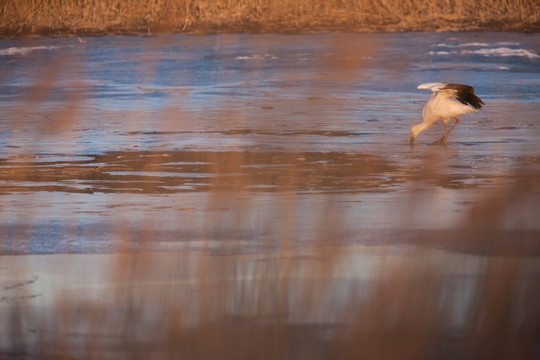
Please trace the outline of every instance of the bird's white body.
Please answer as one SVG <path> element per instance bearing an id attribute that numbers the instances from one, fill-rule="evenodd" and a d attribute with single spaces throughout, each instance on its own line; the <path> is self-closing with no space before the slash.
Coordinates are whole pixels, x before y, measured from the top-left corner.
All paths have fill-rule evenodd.
<path id="1" fill-rule="evenodd" d="M 423 121 L 432 124 L 438 120 L 448 121 L 452 118 L 465 114 L 478 111 L 468 106 L 451 99 L 450 93 L 441 91 L 434 93 L 426 104 L 423 110 Z"/>
<path id="2" fill-rule="evenodd" d="M 426 83 L 418 86 L 418 89 L 430 89 L 433 93 L 423 110 L 423 122 L 412 127 L 410 132 L 411 138 L 410 143 L 413 144 L 416 137 L 422 132 L 430 128 L 436 121 L 443 120 L 445 131 L 445 135 L 439 142 L 446 142 L 446 138 L 453 127 L 448 132 L 447 125 L 452 118 L 456 118 L 456 126 L 459 122 L 458 116 L 476 111 L 481 108 L 483 103 L 480 98 L 475 96 L 473 88 L 468 85 L 440 83 Z M 472 107 L 466 105 L 470 103 Z"/>

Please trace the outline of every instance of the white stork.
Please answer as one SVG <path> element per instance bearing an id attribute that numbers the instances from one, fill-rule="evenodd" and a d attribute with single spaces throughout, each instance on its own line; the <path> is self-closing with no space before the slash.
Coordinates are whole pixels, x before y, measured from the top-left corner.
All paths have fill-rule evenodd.
<path id="1" fill-rule="evenodd" d="M 434 143 L 442 144 L 446 144 L 447 138 L 449 134 L 460 121 L 457 116 L 477 111 L 482 108 L 483 102 L 480 98 L 475 95 L 473 87 L 467 85 L 447 83 L 423 83 L 416 88 L 421 89 L 429 89 L 434 93 L 424 107 L 423 112 L 423 122 L 412 127 L 410 133 L 410 145 L 413 145 L 416 138 L 420 133 L 428 129 L 436 122 L 442 119 L 444 124 L 445 133 L 443 137 Z M 455 117 L 455 122 L 452 127 L 448 130 L 448 122 Z"/>

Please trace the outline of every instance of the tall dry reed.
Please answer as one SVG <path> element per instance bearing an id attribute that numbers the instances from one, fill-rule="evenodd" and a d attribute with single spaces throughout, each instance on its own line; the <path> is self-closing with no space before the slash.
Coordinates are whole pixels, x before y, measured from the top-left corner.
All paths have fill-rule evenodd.
<path id="1" fill-rule="evenodd" d="M 453 1 L 441 0 L 374 1 L 370 0 L 297 1 L 287 0 L 152 0 L 112 1 L 92 0 L 86 1 L 22 0 L 18 1 L 4 1 L 0 7 L 0 34 L 8 35 L 33 34 L 48 34 L 127 33 L 156 31 L 175 32 L 194 31 L 257 32 L 272 31 L 276 32 L 322 30 L 375 31 L 432 30 L 489 30 L 538 31 L 540 24 L 540 5 L 534 0 L 507 0 L 457 0 Z"/>

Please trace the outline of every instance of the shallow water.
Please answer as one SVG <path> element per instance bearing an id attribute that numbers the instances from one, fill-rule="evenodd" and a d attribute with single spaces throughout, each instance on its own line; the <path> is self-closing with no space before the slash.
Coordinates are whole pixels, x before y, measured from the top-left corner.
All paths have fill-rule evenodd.
<path id="1" fill-rule="evenodd" d="M 279 241 L 275 229 L 286 226 L 293 242 L 302 245 L 331 213 L 345 243 L 376 242 L 397 231 L 446 230 L 466 226 L 471 208 L 495 192 L 512 187 L 520 178 L 537 179 L 540 169 L 540 39 L 536 36 L 523 34 L 481 33 L 327 34 L 303 35 L 240 35 L 74 38 L 0 41 L 0 177 L 2 253 L 115 252 L 119 232 L 138 233 L 142 228 L 162 239 L 150 247 L 180 249 L 201 239 L 226 245 L 226 238 L 244 238 L 243 250 L 273 248 Z M 487 105 L 479 112 L 464 116 L 444 147 L 428 145 L 442 135 L 442 125 L 437 124 L 419 137 L 414 148 L 408 146 L 409 127 L 420 121 L 422 108 L 430 93 L 416 88 L 419 83 L 441 81 L 471 84 Z M 539 230 L 539 192 L 538 187 L 522 192 L 525 206 L 500 225 L 502 229 Z"/>
<path id="2" fill-rule="evenodd" d="M 304 35 L 240 35 L 76 38 L 0 41 L 0 255 L 0 357 L 112 358 L 162 357 L 254 359 L 400 358 L 421 359 L 538 358 L 540 219 L 540 45 L 539 36 L 497 33 L 332 34 Z M 422 133 L 414 147 L 409 147 L 409 128 L 419 121 L 430 92 L 416 89 L 417 84 L 438 81 L 471 84 L 486 104 L 480 112 L 463 116 L 445 146 L 428 145 L 443 134 L 442 124 Z"/>

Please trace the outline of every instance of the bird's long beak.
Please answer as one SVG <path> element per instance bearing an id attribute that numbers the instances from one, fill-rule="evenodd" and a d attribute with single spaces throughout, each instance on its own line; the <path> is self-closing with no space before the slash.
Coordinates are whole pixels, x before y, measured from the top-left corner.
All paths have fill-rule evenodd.
<path id="1" fill-rule="evenodd" d="M 411 136 L 410 139 L 409 145 L 412 146 L 414 145 L 415 137 Z"/>

